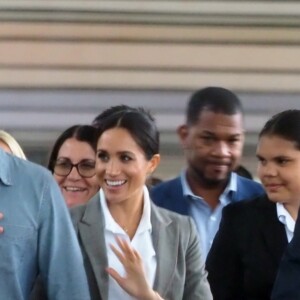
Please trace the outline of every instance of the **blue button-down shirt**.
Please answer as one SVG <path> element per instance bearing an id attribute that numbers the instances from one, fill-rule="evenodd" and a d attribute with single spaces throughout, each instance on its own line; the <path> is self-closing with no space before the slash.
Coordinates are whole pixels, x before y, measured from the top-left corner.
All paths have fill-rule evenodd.
<path id="1" fill-rule="evenodd" d="M 34 164 L 7 154 L 0 150 L 0 212 L 4 213 L 4 218 L 0 220 L 0 224 L 5 230 L 0 236 L 0 300 L 28 300 L 32 287 L 39 272 L 47 292 L 49 300 L 89 300 L 90 298 L 81 252 L 74 229 L 71 222 L 70 217 L 59 188 L 50 173 L 43 168 Z"/>
<path id="2" fill-rule="evenodd" d="M 222 215 L 222 208 L 231 202 L 231 196 L 233 192 L 236 192 L 237 188 L 237 177 L 235 173 L 232 173 L 228 184 L 224 191 L 221 195 L 219 199 L 220 201 L 217 207 L 213 211 L 211 208 L 205 201 L 202 197 L 195 195 L 188 184 L 186 177 L 186 172 L 181 172 L 181 181 L 183 189 L 183 194 L 188 200 L 190 204 L 190 209 L 189 214 L 194 220 L 196 224 L 200 238 L 201 243 L 201 247 L 203 254 L 205 260 L 209 251 L 219 226 Z"/>

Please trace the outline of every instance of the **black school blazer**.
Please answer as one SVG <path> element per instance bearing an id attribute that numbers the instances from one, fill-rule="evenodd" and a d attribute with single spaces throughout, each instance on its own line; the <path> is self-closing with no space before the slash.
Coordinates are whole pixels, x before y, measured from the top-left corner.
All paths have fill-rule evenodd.
<path id="1" fill-rule="evenodd" d="M 264 299 L 269 300 L 281 258 L 288 243 L 284 226 L 277 218 L 276 204 L 272 202 L 265 195 L 248 201 L 243 201 L 231 204 L 224 208 L 219 230 L 215 238 L 211 249 L 208 255 L 207 262 L 208 277 L 212 292 L 215 300 L 244 300 L 253 299 L 260 300 Z"/>

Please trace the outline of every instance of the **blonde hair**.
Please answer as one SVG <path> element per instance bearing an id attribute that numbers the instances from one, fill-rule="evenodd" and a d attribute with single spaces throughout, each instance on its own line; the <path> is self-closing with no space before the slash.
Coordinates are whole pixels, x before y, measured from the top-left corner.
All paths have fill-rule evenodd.
<path id="1" fill-rule="evenodd" d="M 0 131 L 0 141 L 4 142 L 8 147 L 11 151 L 12 154 L 18 157 L 26 160 L 26 157 L 21 147 L 14 137 L 5 131 L 1 130 Z"/>

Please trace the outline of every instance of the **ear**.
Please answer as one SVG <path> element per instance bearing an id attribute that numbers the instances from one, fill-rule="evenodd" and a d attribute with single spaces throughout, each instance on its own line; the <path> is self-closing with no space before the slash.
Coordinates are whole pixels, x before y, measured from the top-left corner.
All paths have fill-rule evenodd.
<path id="1" fill-rule="evenodd" d="M 158 154 L 157 154 L 153 155 L 153 156 L 149 162 L 149 165 L 148 170 L 149 174 L 153 173 L 159 164 L 160 162 L 160 155 Z"/>
<path id="2" fill-rule="evenodd" d="M 179 126 L 177 129 L 177 133 L 181 144 L 183 148 L 186 148 L 187 139 L 189 131 L 189 129 L 187 125 L 186 124 Z"/>

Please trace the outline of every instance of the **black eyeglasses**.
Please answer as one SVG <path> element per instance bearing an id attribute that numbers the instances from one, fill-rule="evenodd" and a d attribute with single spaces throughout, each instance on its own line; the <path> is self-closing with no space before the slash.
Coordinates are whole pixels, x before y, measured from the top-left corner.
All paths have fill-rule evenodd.
<path id="1" fill-rule="evenodd" d="M 96 174 L 95 169 L 95 161 L 91 160 L 83 160 L 76 164 L 74 164 L 69 160 L 57 160 L 54 165 L 54 173 L 59 176 L 68 176 L 71 172 L 74 166 L 77 170 L 77 171 L 82 177 L 87 178 L 93 177 Z"/>

